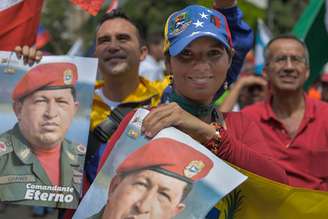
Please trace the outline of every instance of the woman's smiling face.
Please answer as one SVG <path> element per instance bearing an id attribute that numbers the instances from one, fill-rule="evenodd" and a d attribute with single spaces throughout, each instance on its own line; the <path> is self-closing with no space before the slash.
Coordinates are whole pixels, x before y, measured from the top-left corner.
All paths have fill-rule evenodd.
<path id="1" fill-rule="evenodd" d="M 173 74 L 174 82 L 174 87 L 177 93 L 195 102 L 206 104 L 211 103 L 214 95 L 223 84 L 226 78 L 227 72 L 230 66 L 231 60 L 231 55 L 229 55 L 226 48 L 219 41 L 209 37 L 200 37 L 193 41 L 180 52 L 177 56 L 171 57 L 166 62 L 168 70 Z"/>

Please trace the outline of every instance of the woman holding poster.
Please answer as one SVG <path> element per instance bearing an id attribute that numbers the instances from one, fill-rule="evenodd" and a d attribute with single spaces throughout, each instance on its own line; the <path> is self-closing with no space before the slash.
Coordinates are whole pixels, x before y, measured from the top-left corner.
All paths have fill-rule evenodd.
<path id="1" fill-rule="evenodd" d="M 273 161 L 261 133 L 256 124 L 241 113 L 220 113 L 214 106 L 213 99 L 216 93 L 226 82 L 227 74 L 234 52 L 229 28 L 225 17 L 219 11 L 196 5 L 192 5 L 173 13 L 168 19 L 165 26 L 165 38 L 164 49 L 167 69 L 172 74 L 172 91 L 169 95 L 167 103 L 163 104 L 152 110 L 143 121 L 142 130 L 146 137 L 152 138 L 162 129 L 173 126 L 189 135 L 212 151 L 218 157 L 249 171 L 276 181 L 288 184 L 287 177 L 285 171 Z M 101 160 L 99 170 L 110 153 L 113 142 L 109 142 Z"/>
<path id="2" fill-rule="evenodd" d="M 280 182 L 287 183 L 285 172 L 271 160 L 261 135 L 255 123 L 247 119 L 240 113 L 229 113 L 223 114 L 214 108 L 213 99 L 218 89 L 224 85 L 234 52 L 230 32 L 226 19 L 220 12 L 196 5 L 192 5 L 174 13 L 168 19 L 165 26 L 165 52 L 167 69 L 172 75 L 172 91 L 169 96 L 169 103 L 161 105 L 150 112 L 143 122 L 143 130 L 145 135 L 150 138 L 157 134 L 162 128 L 173 126 L 183 131 L 204 145 L 219 157 L 240 167 L 260 175 Z"/>
<path id="3" fill-rule="evenodd" d="M 167 127 L 174 127 L 184 132 L 212 151 L 216 156 L 240 167 L 270 179 L 287 184 L 287 176 L 283 169 L 272 161 L 264 140 L 256 124 L 244 117 L 242 113 L 221 113 L 213 106 L 213 99 L 216 93 L 224 84 L 234 51 L 231 44 L 231 36 L 224 16 L 217 11 L 200 6 L 192 5 L 174 13 L 169 17 L 165 27 L 165 44 L 166 66 L 173 77 L 172 84 L 172 91 L 167 102 L 150 111 L 143 120 L 141 129 L 144 135 L 149 138 L 155 137 Z M 126 135 L 122 131 L 127 126 L 127 120 L 133 123 L 138 112 L 134 115 L 128 114 L 107 146 L 101 161 L 99 169 L 104 166 L 101 172 L 105 172 L 106 162 L 114 162 L 115 145 L 119 143 L 119 138 Z M 215 183 L 215 188 L 220 188 L 220 182 L 225 178 L 217 177 Z M 190 210 L 196 212 L 196 208 Z M 210 204 L 208 200 L 204 203 Z M 139 136 L 135 134 L 130 136 Z"/>

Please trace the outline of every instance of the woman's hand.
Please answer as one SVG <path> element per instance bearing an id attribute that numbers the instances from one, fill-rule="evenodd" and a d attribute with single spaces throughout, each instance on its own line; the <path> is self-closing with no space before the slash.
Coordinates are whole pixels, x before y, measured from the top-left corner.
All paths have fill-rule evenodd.
<path id="1" fill-rule="evenodd" d="M 38 50 L 34 49 L 36 48 L 31 47 L 24 45 L 26 46 L 20 47 L 22 46 L 17 46 L 14 51 L 15 51 L 16 55 L 18 59 L 23 58 L 24 64 L 27 65 L 25 64 L 33 65 L 36 61 L 37 63 L 41 60 L 42 56 L 42 52 Z"/>
<path id="2" fill-rule="evenodd" d="M 209 140 L 214 136 L 216 132 L 215 128 L 211 125 L 206 123 L 182 109 L 177 103 L 174 102 L 172 103 L 160 105 L 152 110 L 150 112 L 145 118 L 142 125 L 142 130 L 145 135 L 150 138 L 154 137 L 159 131 L 163 129 L 171 126 L 175 127 L 180 130 L 189 135 L 201 143 L 205 143 Z"/>

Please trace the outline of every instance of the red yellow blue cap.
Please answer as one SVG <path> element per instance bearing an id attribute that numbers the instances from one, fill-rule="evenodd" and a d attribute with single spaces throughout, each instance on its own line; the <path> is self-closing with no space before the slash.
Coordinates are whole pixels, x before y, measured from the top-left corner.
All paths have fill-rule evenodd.
<path id="1" fill-rule="evenodd" d="M 191 5 L 179 11 L 175 12 L 171 14 L 166 22 L 164 32 L 164 52 L 168 51 L 171 56 L 175 56 L 181 52 L 186 46 L 194 40 L 200 37 L 206 36 L 211 37 L 217 40 L 221 43 L 227 48 L 232 48 L 232 42 L 230 30 L 225 16 L 216 10 L 197 5 Z"/>

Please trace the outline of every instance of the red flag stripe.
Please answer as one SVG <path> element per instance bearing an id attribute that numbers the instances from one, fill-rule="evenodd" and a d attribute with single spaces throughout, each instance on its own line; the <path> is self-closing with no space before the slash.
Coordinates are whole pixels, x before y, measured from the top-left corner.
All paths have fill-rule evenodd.
<path id="1" fill-rule="evenodd" d="M 94 16 L 97 15 L 102 6 L 104 2 L 104 0 L 71 0 L 72 3 L 77 5 L 90 14 Z"/>
<path id="2" fill-rule="evenodd" d="M 12 5 L 7 2 L 6 6 L 2 1 L 1 5 L 3 9 L 7 6 L 7 9 L 0 11 L 0 50 L 5 50 L 9 51 L 14 49 L 17 45 L 27 45 L 32 46 L 35 42 L 38 25 L 39 23 L 43 0 L 34 0 L 32 1 L 20 1 L 22 2 L 15 1 L 11 1 Z"/>

